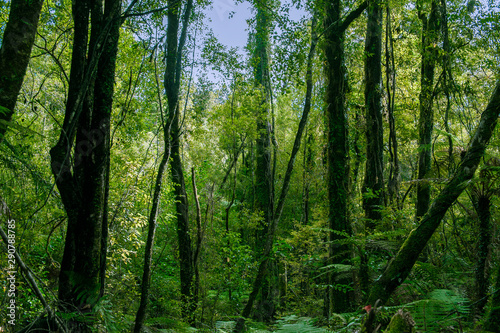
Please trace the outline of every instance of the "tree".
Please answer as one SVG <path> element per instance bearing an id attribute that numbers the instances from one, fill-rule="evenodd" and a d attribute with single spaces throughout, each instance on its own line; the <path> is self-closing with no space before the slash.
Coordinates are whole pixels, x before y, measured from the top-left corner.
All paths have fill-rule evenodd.
<path id="1" fill-rule="evenodd" d="M 170 127 L 170 134 L 165 136 L 165 146 L 171 150 L 171 175 L 174 186 L 177 226 L 177 232 L 179 248 L 181 290 L 183 306 L 183 316 L 191 322 L 195 319 L 192 317 L 196 304 L 193 299 L 193 288 L 194 268 L 193 253 L 189 228 L 188 204 L 180 148 L 181 130 L 179 96 L 182 66 L 182 54 L 187 36 L 187 29 L 193 5 L 193 0 L 187 0 L 182 20 L 182 30 L 179 37 L 179 26 L 182 0 L 168 0 L 167 48 L 164 84 L 168 107 L 168 117 L 172 117 L 171 122 L 166 124 Z"/>
<path id="2" fill-rule="evenodd" d="M 328 198 L 329 206 L 328 221 L 330 230 L 329 237 L 330 244 L 329 251 L 329 264 L 339 264 L 348 262 L 350 249 L 344 245 L 338 245 L 337 240 L 344 238 L 341 234 L 352 235 L 352 229 L 348 219 L 347 206 L 349 181 L 348 148 L 348 127 L 346 113 L 346 93 L 347 87 L 345 61 L 344 40 L 345 33 L 350 24 L 367 8 L 367 2 L 362 3 L 342 20 L 342 8 L 340 0 L 325 2 L 326 9 L 324 21 L 325 37 L 324 50 L 326 58 L 325 67 L 325 74 L 327 82 L 325 97 L 326 112 L 328 119 L 327 131 L 328 135 Z M 325 314 L 327 318 L 331 312 L 339 312 L 348 309 L 351 305 L 352 298 L 341 290 L 328 287 L 325 296 Z M 328 285 L 335 285 L 335 278 L 332 273 L 328 275 Z M 351 282 L 343 281 L 337 281 L 341 284 Z"/>
<path id="3" fill-rule="evenodd" d="M 400 163 L 398 155 L 398 144 L 395 125 L 396 121 L 394 116 L 396 88 L 396 72 L 394 54 L 394 41 L 392 29 L 391 9 L 390 4 L 386 4 L 386 20 L 385 43 L 386 80 L 387 102 L 387 110 L 389 126 L 389 137 L 388 141 L 389 155 L 389 161 L 390 167 L 387 185 L 387 190 L 390 203 L 396 202 L 397 208 L 400 209 L 400 196 L 399 192 L 400 188 Z"/>
<path id="4" fill-rule="evenodd" d="M 374 228 L 374 222 L 382 218 L 380 210 L 384 203 L 383 184 L 384 184 L 383 165 L 383 133 L 382 110 L 382 72 L 381 67 L 382 63 L 381 59 L 382 41 L 382 3 L 377 0 L 368 1 L 368 15 L 367 30 L 365 44 L 365 90 L 366 124 L 367 122 L 366 137 L 367 142 L 366 149 L 366 160 L 365 175 L 363 187 L 363 205 L 367 222 L 367 229 L 370 230 Z"/>
<path id="5" fill-rule="evenodd" d="M 374 304 L 379 299 L 385 304 L 395 289 L 404 282 L 422 251 L 442 220 L 448 209 L 467 187 L 475 172 L 496 126 L 500 112 L 500 81 L 498 81 L 486 109 L 482 113 L 480 121 L 472 138 L 468 145 L 466 153 L 453 176 L 436 198 L 420 222 L 418 227 L 412 231 L 399 250 L 395 257 L 391 260 L 381 276 L 376 281 L 372 287 L 368 299 L 368 304 Z"/>
<path id="6" fill-rule="evenodd" d="M 489 270 L 487 266 L 487 260 L 489 253 L 489 249 L 491 242 L 491 212 L 492 198 L 499 192 L 497 187 L 499 175 L 496 169 L 500 164 L 498 159 L 494 158 L 490 158 L 481 169 L 475 183 L 471 184 L 468 192 L 477 215 L 479 228 L 478 229 L 479 233 L 477 261 L 474 269 L 475 279 L 475 285 L 476 313 L 481 314 L 487 302 L 487 297 L 489 274 Z"/>
<path id="7" fill-rule="evenodd" d="M 261 228 L 257 237 L 258 241 L 256 242 L 259 255 L 262 255 L 266 237 L 274 217 L 274 184 L 272 163 L 271 138 L 273 130 L 271 120 L 271 94 L 269 66 L 269 38 L 271 23 L 271 14 L 269 5 L 266 1 L 256 0 L 254 4 L 256 11 L 255 46 L 254 52 L 252 58 L 254 81 L 254 85 L 260 93 L 261 99 L 257 115 L 256 128 L 257 128 L 256 151 L 255 188 L 255 209 L 263 213 L 263 218 Z M 273 297 L 269 292 L 271 285 L 267 274 L 261 282 L 261 291 L 257 306 L 259 310 L 257 314 L 260 320 L 270 321 L 275 311 L 275 307 Z"/>
<path id="8" fill-rule="evenodd" d="M 8 23 L 5 28 L 0 51 L 0 143 L 2 142 L 6 131 L 12 118 L 17 100 L 29 62 L 32 48 L 36 35 L 38 23 L 43 3 L 43 0 L 28 1 L 24 0 L 12 0 L 10 10 Z"/>
<path id="9" fill-rule="evenodd" d="M 91 3 L 86 0 L 80 0 L 73 3 L 74 35 L 70 82 L 63 126 L 58 142 L 50 151 L 52 161 L 51 167 L 68 219 L 65 245 L 59 280 L 59 297 L 61 310 L 80 314 L 90 312 L 104 292 L 107 239 L 107 210 L 109 186 L 110 136 L 111 111 L 113 99 L 115 66 L 119 34 L 121 5 L 119 0 L 108 0 Z M 71 330 L 90 331 L 89 323 L 77 319 L 69 325 Z M 89 23 L 91 23 L 91 32 L 89 41 Z"/>
<path id="10" fill-rule="evenodd" d="M 431 0 L 431 6 L 429 15 L 423 11 L 427 1 L 419 0 L 417 3 L 418 14 L 422 24 L 421 49 L 422 54 L 421 73 L 421 90 L 419 98 L 419 106 L 420 110 L 419 123 L 419 147 L 418 172 L 416 215 L 417 220 L 423 216 L 429 207 L 430 199 L 430 184 L 426 179 L 431 169 L 432 143 L 432 139 L 434 116 L 433 108 L 434 94 L 434 72 L 438 53 L 437 42 L 439 34 L 440 23 L 439 6 L 437 0 Z"/>
<path id="11" fill-rule="evenodd" d="M 365 88 L 364 93 L 365 97 L 366 117 L 366 160 L 365 175 L 362 192 L 363 192 L 363 207 L 365 211 L 365 234 L 367 234 L 375 228 L 375 222 L 382 219 L 381 209 L 384 204 L 384 198 L 383 135 L 382 106 L 382 70 L 381 66 L 382 34 L 382 2 L 377 0 L 368 1 L 368 14 L 367 29 L 365 43 Z M 360 279 L 360 286 L 362 291 L 366 291 L 369 283 L 368 260 L 368 254 L 362 252 L 361 256 Z"/>

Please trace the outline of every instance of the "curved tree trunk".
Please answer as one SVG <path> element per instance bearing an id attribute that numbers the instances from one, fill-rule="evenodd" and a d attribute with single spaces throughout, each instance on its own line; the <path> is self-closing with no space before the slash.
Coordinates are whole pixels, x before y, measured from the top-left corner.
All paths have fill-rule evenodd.
<path id="1" fill-rule="evenodd" d="M 188 209 L 182 165 L 179 149 L 180 141 L 179 116 L 178 112 L 181 62 L 181 57 L 187 33 L 187 26 L 192 8 L 192 1 L 188 1 L 183 18 L 183 27 L 179 41 L 178 38 L 181 1 L 168 1 L 169 7 L 167 33 L 167 66 L 164 79 L 165 92 L 168 99 L 168 107 L 167 116 L 163 124 L 163 130 L 165 149 L 161 160 L 156 178 L 151 211 L 148 222 L 148 235 L 145 250 L 145 257 L 143 275 L 141 285 L 141 298 L 135 321 L 134 333 L 140 332 L 145 319 L 150 287 L 152 256 L 159 209 L 163 177 L 166 171 L 169 160 L 172 168 L 172 175 L 176 200 L 177 226 L 181 266 L 181 293 L 183 300 L 182 314 L 191 324 L 194 319 L 192 313 L 196 305 L 193 301 L 193 258 L 189 230 Z M 169 159 L 174 155 L 172 160 Z"/>
<path id="2" fill-rule="evenodd" d="M 378 278 L 371 289 L 367 304 L 374 304 L 379 298 L 385 304 L 395 289 L 404 282 L 423 249 L 437 228 L 448 209 L 469 184 L 469 180 L 473 177 L 483 154 L 496 126 L 500 112 L 500 81 L 498 81 L 487 107 L 482 116 L 474 135 L 469 144 L 465 155 L 453 177 L 438 195 L 427 212 L 422 218 L 418 227 L 412 231 L 396 255 L 389 263 L 383 274 Z"/>
<path id="3" fill-rule="evenodd" d="M 388 111 L 389 131 L 389 138 L 388 142 L 390 158 L 389 160 L 390 168 L 387 186 L 387 190 L 390 203 L 396 203 L 396 208 L 401 209 L 400 200 L 400 166 L 398 152 L 398 145 L 396 133 L 396 127 L 394 114 L 394 110 L 396 87 L 396 70 L 395 65 L 393 41 L 390 4 L 386 3 L 386 29 L 385 50 L 386 72 L 387 107 Z"/>

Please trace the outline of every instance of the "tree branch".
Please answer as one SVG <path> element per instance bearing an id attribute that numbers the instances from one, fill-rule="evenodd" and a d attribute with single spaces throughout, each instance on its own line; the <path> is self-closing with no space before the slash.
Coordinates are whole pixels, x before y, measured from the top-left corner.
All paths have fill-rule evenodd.
<path id="1" fill-rule="evenodd" d="M 345 17 L 344 21 L 340 24 L 339 29 L 340 27 L 341 31 L 345 31 L 354 20 L 358 18 L 361 14 L 368 6 L 368 2 L 364 1 L 359 7 L 352 11 Z"/>
<path id="2" fill-rule="evenodd" d="M 124 13 L 121 17 L 122 21 L 126 19 L 126 18 L 133 17 L 142 16 L 151 14 L 164 11 L 164 10 L 168 9 L 168 6 L 164 6 L 159 8 L 144 12 L 130 13 Z"/>

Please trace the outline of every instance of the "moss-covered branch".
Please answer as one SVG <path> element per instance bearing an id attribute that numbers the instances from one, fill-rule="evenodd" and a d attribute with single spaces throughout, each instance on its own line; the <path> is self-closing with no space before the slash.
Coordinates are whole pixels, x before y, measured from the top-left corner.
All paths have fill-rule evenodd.
<path id="1" fill-rule="evenodd" d="M 467 152 L 457 170 L 452 178 L 434 201 L 428 211 L 423 217 L 419 226 L 411 232 L 397 254 L 391 261 L 384 272 L 374 284 L 371 290 L 368 300 L 368 304 L 374 304 L 377 299 L 381 299 L 383 304 L 388 300 L 392 293 L 406 278 L 409 274 L 418 257 L 437 228 L 448 209 L 468 185 L 476 170 L 483 154 L 495 128 L 500 111 L 500 81 L 498 81 L 492 96 L 487 107 L 483 113 L 477 129 L 473 137 L 468 146 Z"/>

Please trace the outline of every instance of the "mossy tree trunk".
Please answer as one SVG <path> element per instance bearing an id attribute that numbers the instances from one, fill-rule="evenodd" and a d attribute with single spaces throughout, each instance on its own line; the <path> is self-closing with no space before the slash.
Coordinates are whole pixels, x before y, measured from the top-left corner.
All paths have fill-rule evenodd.
<path id="1" fill-rule="evenodd" d="M 382 46 L 382 2 L 379 0 L 368 0 L 368 17 L 365 44 L 365 89 L 364 93 L 365 97 L 366 117 L 366 159 L 365 176 L 362 190 L 363 196 L 363 206 L 365 213 L 365 234 L 367 235 L 375 228 L 376 222 L 382 219 L 381 209 L 384 205 L 383 144 L 382 97 L 382 72 L 381 68 Z M 369 284 L 369 252 L 366 248 L 362 250 L 359 276 L 361 292 L 366 292 Z"/>
<path id="2" fill-rule="evenodd" d="M 391 204 L 395 203 L 397 208 L 401 210 L 400 197 L 400 193 L 399 195 L 401 178 L 400 171 L 400 165 L 398 153 L 398 145 L 396 129 L 396 123 L 394 114 L 395 106 L 396 84 L 396 70 L 394 52 L 394 40 L 392 32 L 392 25 L 390 4 L 386 3 L 386 22 L 385 51 L 386 73 L 387 108 L 389 127 L 388 149 L 389 151 L 389 167 L 390 165 L 387 187 L 387 194 L 389 201 Z"/>
<path id="3" fill-rule="evenodd" d="M 326 2 L 325 7 L 324 27 L 325 31 L 324 53 L 326 58 L 324 70 L 327 81 L 325 100 L 327 120 L 328 146 L 327 154 L 328 162 L 328 197 L 329 213 L 328 217 L 330 232 L 329 260 L 326 264 L 346 264 L 350 262 L 351 250 L 347 245 L 339 245 L 337 241 L 343 238 L 340 233 L 352 234 L 352 229 L 348 217 L 347 206 L 349 194 L 349 163 L 348 130 L 346 111 L 346 97 L 347 83 L 345 63 L 344 40 L 345 32 L 349 26 L 367 7 L 367 3 L 363 2 L 358 8 L 350 13 L 342 20 L 343 9 L 340 0 Z M 352 296 L 340 290 L 330 287 L 335 284 L 352 284 L 350 279 L 337 280 L 333 273 L 329 273 L 324 305 L 324 313 L 327 318 L 333 312 L 344 312 L 351 306 Z"/>
<path id="4" fill-rule="evenodd" d="M 253 63 L 254 81 L 255 87 L 260 90 L 261 96 L 260 106 L 257 112 L 256 166 L 255 173 L 255 209 L 263 213 L 263 218 L 260 229 L 258 232 L 256 245 L 259 257 L 263 254 L 266 240 L 266 236 L 273 220 L 274 200 L 272 164 L 271 138 L 273 130 L 271 120 L 271 96 L 269 70 L 269 39 L 271 23 L 271 15 L 269 5 L 266 1 L 259 0 L 255 0 L 254 5 L 256 9 L 256 16 L 255 47 L 252 62 Z M 262 279 L 261 284 L 261 291 L 257 300 L 257 305 L 258 311 L 254 313 L 259 321 L 270 322 L 274 314 L 275 310 L 274 300 L 272 295 L 269 291 L 272 287 L 269 274 L 265 274 Z"/>
<path id="5" fill-rule="evenodd" d="M 134 327 L 134 333 L 140 333 L 146 316 L 146 311 L 150 288 L 151 274 L 152 268 L 153 248 L 155 239 L 155 235 L 157 223 L 157 219 L 159 212 L 161 193 L 163 178 L 170 156 L 170 151 L 168 147 L 163 154 L 158 170 L 155 183 L 152 205 L 148 221 L 148 234 L 145 249 L 145 256 L 142 280 L 141 281 L 141 295 L 140 304 L 136 316 Z"/>
<path id="6" fill-rule="evenodd" d="M 381 67 L 382 33 L 382 4 L 380 0 L 370 0 L 368 7 L 368 15 L 367 30 L 365 44 L 365 87 L 366 127 L 366 138 L 367 142 L 366 151 L 366 162 L 365 175 L 363 187 L 363 205 L 367 222 L 367 229 L 373 229 L 376 221 L 380 220 L 382 216 L 380 210 L 384 204 L 383 189 L 384 180 L 383 175 L 383 143 L 382 98 L 382 72 Z"/>
<path id="7" fill-rule="evenodd" d="M 436 0 L 432 0 L 430 12 L 429 14 L 422 12 L 423 1 L 419 0 L 417 4 L 420 19 L 422 23 L 421 50 L 422 54 L 421 73 L 421 90 L 419 98 L 420 106 L 419 125 L 419 138 L 418 143 L 419 147 L 418 160 L 418 177 L 417 190 L 416 217 L 418 221 L 425 214 L 429 207 L 430 199 L 430 184 L 426 179 L 431 171 L 432 141 L 434 114 L 433 110 L 434 90 L 434 74 L 438 53 L 437 43 L 439 31 L 439 24 L 441 16 L 439 14 L 439 6 Z"/>

